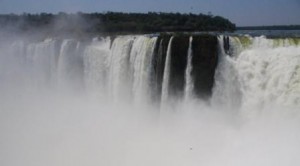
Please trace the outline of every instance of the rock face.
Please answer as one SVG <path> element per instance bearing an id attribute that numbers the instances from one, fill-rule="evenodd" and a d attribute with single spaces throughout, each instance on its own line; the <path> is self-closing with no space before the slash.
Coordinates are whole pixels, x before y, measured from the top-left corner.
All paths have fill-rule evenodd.
<path id="1" fill-rule="evenodd" d="M 218 43 L 217 36 L 213 35 L 192 35 L 193 39 L 192 46 L 192 69 L 191 74 L 194 84 L 194 94 L 199 98 L 203 99 L 207 99 L 211 96 L 212 92 L 212 88 L 214 83 L 214 79 L 215 69 L 217 65 L 218 59 Z M 187 60 L 189 43 L 189 39 L 190 35 L 180 34 L 182 35 L 175 35 L 172 42 L 171 49 L 171 53 L 169 91 L 169 95 L 178 98 L 182 98 L 184 94 L 185 80 L 185 73 L 187 65 Z M 153 66 L 152 85 L 153 89 L 152 96 L 155 101 L 160 101 L 161 92 L 162 86 L 162 80 L 164 72 L 164 67 L 165 63 L 168 44 L 170 40 L 171 35 L 161 35 L 157 41 L 155 50 L 152 62 Z"/>
<path id="2" fill-rule="evenodd" d="M 226 53 L 227 54 L 229 54 L 230 45 L 229 38 L 228 36 L 224 36 L 223 39 L 223 46 Z"/>
<path id="3" fill-rule="evenodd" d="M 152 61 L 153 68 L 151 78 L 151 87 L 153 87 L 152 94 L 151 94 L 153 102 L 160 102 L 161 98 L 162 85 L 164 70 L 164 68 L 166 56 L 168 44 L 170 40 L 171 36 L 169 35 L 161 35 L 160 37 L 159 35 L 154 51 L 154 55 Z"/>
<path id="4" fill-rule="evenodd" d="M 169 94 L 174 97 L 179 97 L 179 98 L 183 97 L 184 93 L 185 79 L 185 72 L 187 64 L 187 55 L 189 43 L 189 36 L 183 35 L 185 36 L 176 36 L 174 37 L 171 49 L 171 59 L 170 78 L 170 86 Z"/>
<path id="5" fill-rule="evenodd" d="M 195 95 L 201 98 L 206 99 L 211 96 L 212 92 L 212 88 L 214 83 L 214 79 L 215 71 L 218 61 L 218 41 L 216 36 L 206 35 L 201 35 L 197 36 L 193 36 L 193 45 L 192 47 L 193 51 L 192 64 L 193 68 L 191 74 L 194 81 L 194 91 Z"/>

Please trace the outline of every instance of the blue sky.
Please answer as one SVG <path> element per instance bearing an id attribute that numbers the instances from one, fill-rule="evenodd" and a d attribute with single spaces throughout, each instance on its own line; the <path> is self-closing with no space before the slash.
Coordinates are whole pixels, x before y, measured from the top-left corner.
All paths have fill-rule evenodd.
<path id="1" fill-rule="evenodd" d="M 293 24 L 300 24 L 300 0 L 146 0 L 148 1 L 142 0 L 0 0 L 0 13 L 21 13 L 25 12 L 30 13 L 34 13 L 47 12 L 56 13 L 60 11 L 69 12 L 75 12 L 79 11 L 86 12 L 121 11 L 124 12 L 146 12 L 150 11 L 159 12 L 203 13 L 206 14 L 210 12 L 214 15 L 219 15 L 227 18 L 239 26 L 256 25 L 270 25 Z"/>

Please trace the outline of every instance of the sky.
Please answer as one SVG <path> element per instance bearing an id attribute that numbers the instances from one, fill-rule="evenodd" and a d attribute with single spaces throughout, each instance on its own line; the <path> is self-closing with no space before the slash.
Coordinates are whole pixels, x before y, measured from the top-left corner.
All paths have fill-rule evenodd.
<path id="1" fill-rule="evenodd" d="M 300 24 L 300 0 L 146 0 L 71 0 L 0 0 L 0 13 L 4 14 L 13 13 L 21 14 L 24 13 L 38 13 L 42 12 L 53 13 L 63 12 L 74 13 L 79 11 L 84 12 L 104 12 L 108 11 L 131 12 L 164 12 L 197 13 L 209 14 L 209 12 L 215 15 L 223 16 L 239 26 L 277 25 L 283 25 Z"/>

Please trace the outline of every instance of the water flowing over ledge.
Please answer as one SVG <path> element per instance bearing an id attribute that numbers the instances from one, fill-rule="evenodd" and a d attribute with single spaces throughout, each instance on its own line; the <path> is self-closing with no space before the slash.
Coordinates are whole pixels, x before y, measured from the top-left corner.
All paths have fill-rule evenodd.
<path id="1" fill-rule="evenodd" d="M 219 36 L 207 35 L 181 36 L 156 36 L 139 35 L 135 36 L 118 36 L 114 38 L 94 38 L 92 42 L 69 39 L 47 39 L 43 41 L 33 43 L 20 40 L 14 41 L 8 44 L 6 51 L 1 54 L 3 69 L 1 73 L 3 85 L 9 85 L 11 80 L 4 72 L 14 71 L 20 88 L 26 89 L 30 88 L 55 89 L 74 91 L 82 91 L 116 102 L 123 101 L 137 103 L 154 103 L 166 102 L 167 100 L 180 101 L 191 97 L 208 102 L 215 106 L 225 106 L 229 109 L 255 107 L 255 109 L 262 109 L 274 104 L 298 106 L 300 102 L 299 95 L 299 48 L 300 42 L 299 38 L 269 39 L 262 37 L 238 36 Z M 10 66 L 16 67 L 11 71 Z"/>
<path id="2" fill-rule="evenodd" d="M 190 35 L 132 35 L 109 37 L 99 37 L 89 40 L 82 40 L 50 38 L 42 41 L 14 40 L 0 41 L 0 133 L 0 165 L 11 166 L 23 165 L 27 166 L 50 165 L 61 166 L 72 165 L 76 166 L 109 165 L 115 166 L 158 165 L 186 166 L 201 165 L 212 166 L 221 165 L 236 166 L 299 165 L 300 112 L 300 38 L 274 38 L 242 36 L 210 35 L 204 34 Z"/>

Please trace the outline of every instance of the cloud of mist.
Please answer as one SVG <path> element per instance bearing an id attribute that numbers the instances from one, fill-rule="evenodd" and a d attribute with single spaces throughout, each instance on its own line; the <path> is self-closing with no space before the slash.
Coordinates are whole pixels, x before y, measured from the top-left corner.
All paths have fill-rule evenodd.
<path id="1" fill-rule="evenodd" d="M 70 14 L 62 12 L 56 14 L 42 13 L 38 14 L 34 14 L 24 13 L 20 15 L 11 14 L 7 15 L 0 15 L 0 36 L 10 39 L 12 38 L 16 39 L 20 38 L 34 40 L 38 39 L 42 40 L 48 37 L 52 37 L 54 36 L 63 38 L 66 37 L 70 38 L 75 37 L 80 38 L 84 38 L 90 33 L 95 33 L 96 29 L 95 28 L 101 27 L 101 21 L 98 19 L 93 19 L 88 17 L 83 13 L 74 13 Z"/>
<path id="2" fill-rule="evenodd" d="M 55 95 L 51 94 L 34 94 L 30 96 L 1 100 L 0 124 L 1 138 L 0 162 L 2 165 L 13 166 L 22 165 L 26 166 L 45 165 L 55 165 L 59 166 L 70 165 L 78 166 L 87 165 L 175 165 L 204 165 L 213 166 L 218 165 L 239 166 L 256 165 L 260 166 L 271 165 L 299 165 L 298 155 L 300 143 L 299 122 L 299 117 L 266 116 L 250 120 L 237 115 L 229 115 L 224 112 L 194 105 L 190 105 L 177 110 L 177 113 L 170 113 L 168 117 L 159 117 L 156 110 L 135 110 L 131 105 L 115 105 L 105 104 L 100 101 L 86 98 L 82 96 Z"/>
<path id="3" fill-rule="evenodd" d="M 296 166 L 300 164 L 299 156 L 300 150 L 300 117 L 298 112 L 290 112 L 286 109 L 272 110 L 254 117 L 249 117 L 241 112 L 220 109 L 216 109 L 203 102 L 197 101 L 189 103 L 179 103 L 170 109 L 160 110 L 156 106 L 144 104 L 139 106 L 122 102 L 112 102 L 92 96 L 77 89 L 66 91 L 41 84 L 35 79 L 44 74 L 38 71 L 45 65 L 36 66 L 32 63 L 24 64 L 25 54 L 25 48 L 18 50 L 13 45 L 31 45 L 23 37 L 20 43 L 6 38 L 1 40 L 0 54 L 0 165 L 9 166 L 64 166 L 68 165 L 77 166 L 94 166 L 98 165 L 125 166 L 164 166 L 168 165 L 177 166 L 194 166 L 198 165 L 213 166 L 274 166 L 291 165 Z M 34 61 L 41 62 L 46 59 L 32 56 Z M 43 44 L 35 42 L 36 47 L 43 48 Z M 40 53 L 41 57 L 50 53 L 46 51 Z M 58 19 L 57 23 L 59 29 L 62 21 Z M 71 42 L 72 48 L 78 45 Z"/>

